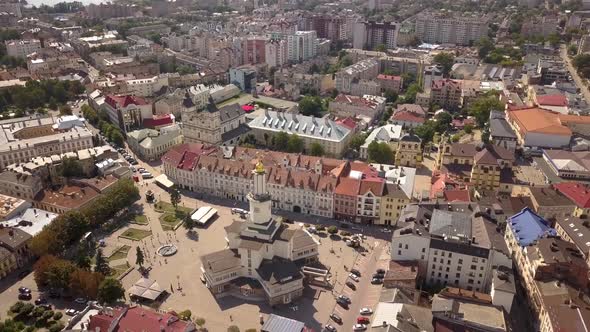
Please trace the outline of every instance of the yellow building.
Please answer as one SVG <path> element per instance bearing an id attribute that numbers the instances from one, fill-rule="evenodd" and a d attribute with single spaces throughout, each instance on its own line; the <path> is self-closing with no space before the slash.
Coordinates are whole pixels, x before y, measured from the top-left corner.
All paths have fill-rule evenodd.
<path id="1" fill-rule="evenodd" d="M 406 205 L 410 203 L 410 198 L 401 190 L 397 184 L 387 183 L 385 187 L 385 192 L 381 199 L 381 204 L 379 224 L 384 225 L 391 226 L 396 224 L 401 212 L 405 207 Z"/>
<path id="2" fill-rule="evenodd" d="M 400 166 L 413 167 L 417 168 L 421 166 L 422 160 L 422 154 L 421 139 L 417 136 L 411 133 L 407 133 L 401 137 L 397 147 L 397 150 L 395 158 L 395 165 Z"/>
<path id="3" fill-rule="evenodd" d="M 0 247 L 0 280 L 7 276 L 10 272 L 14 271 L 17 268 L 16 263 L 16 259 L 12 252 L 2 247 Z"/>

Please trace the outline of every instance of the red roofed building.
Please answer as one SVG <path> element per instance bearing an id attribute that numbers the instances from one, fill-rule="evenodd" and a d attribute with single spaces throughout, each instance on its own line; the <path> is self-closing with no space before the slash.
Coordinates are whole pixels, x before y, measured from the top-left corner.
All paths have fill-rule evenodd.
<path id="1" fill-rule="evenodd" d="M 154 114 L 152 118 L 144 119 L 143 122 L 143 128 L 158 129 L 175 123 L 175 119 L 174 115 L 170 114 L 164 114 L 162 115 L 155 115 Z"/>
<path id="2" fill-rule="evenodd" d="M 362 179 L 357 198 L 357 214 L 356 221 L 358 222 L 370 224 L 375 223 L 380 216 L 380 212 L 381 198 L 383 195 L 385 187 L 385 181 L 381 178 L 373 178 L 369 179 Z"/>
<path id="3" fill-rule="evenodd" d="M 359 191 L 361 180 L 352 178 L 341 178 L 338 183 L 334 192 L 334 217 L 339 220 L 354 221 L 356 217 L 357 207 L 357 196 Z"/>
<path id="4" fill-rule="evenodd" d="M 573 214 L 574 217 L 589 216 L 590 214 L 590 186 L 576 182 L 562 182 L 553 185 L 553 188 L 558 191 L 569 199 L 576 204 Z"/>
<path id="5" fill-rule="evenodd" d="M 436 105 L 445 109 L 457 109 L 461 105 L 462 93 L 462 86 L 461 82 L 449 79 L 443 79 L 441 80 L 437 80 L 432 83 L 430 99 L 431 104 Z"/>
<path id="6" fill-rule="evenodd" d="M 430 199 L 442 198 L 448 201 L 470 201 L 469 189 L 466 183 L 459 178 L 451 174 L 438 171 L 434 171 L 431 181 Z"/>
<path id="7" fill-rule="evenodd" d="M 403 104 L 398 106 L 395 112 L 394 112 L 389 120 L 390 123 L 400 125 L 404 128 L 413 128 L 417 127 L 421 125 L 425 122 L 425 114 L 424 110 L 420 105 L 408 104 Z"/>
<path id="8" fill-rule="evenodd" d="M 345 117 L 361 117 L 368 118 L 372 120 L 384 111 L 386 101 L 384 97 L 365 95 L 363 97 L 341 94 L 340 93 L 329 105 L 330 112 L 338 116 Z"/>
<path id="9" fill-rule="evenodd" d="M 347 128 L 348 128 L 354 133 L 358 132 L 359 129 L 358 120 L 356 120 L 352 117 L 345 117 L 343 118 L 342 118 L 335 120 L 336 123 L 346 127 Z"/>
<path id="10" fill-rule="evenodd" d="M 382 91 L 390 90 L 396 93 L 399 93 L 403 84 L 403 80 L 401 76 L 379 74 L 376 79 L 377 83 L 379 83 L 380 86 Z"/>
<path id="11" fill-rule="evenodd" d="M 563 114 L 568 114 L 568 102 L 566 96 L 561 94 L 553 94 L 551 95 L 536 95 L 534 102 L 540 107 Z"/>
<path id="12" fill-rule="evenodd" d="M 138 127 L 142 125 L 144 119 L 152 119 L 153 115 L 152 110 L 152 105 L 144 99 L 140 97 L 129 95 L 121 96 L 107 95 L 105 99 L 104 110 L 108 115 L 110 122 L 118 126 L 126 132 L 129 131 L 133 127 Z"/>
<path id="13" fill-rule="evenodd" d="M 91 316 L 85 330 L 99 332 L 188 332 L 197 331 L 193 322 L 180 320 L 174 313 L 159 313 L 143 307 L 134 307 L 129 307 L 110 309 L 109 310 L 103 309 L 97 315 Z"/>

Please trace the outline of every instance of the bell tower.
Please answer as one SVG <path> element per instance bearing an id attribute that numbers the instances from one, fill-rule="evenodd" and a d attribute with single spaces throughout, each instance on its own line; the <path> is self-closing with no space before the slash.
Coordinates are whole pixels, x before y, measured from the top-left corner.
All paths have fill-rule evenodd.
<path id="1" fill-rule="evenodd" d="M 271 210 L 271 200 L 270 195 L 267 190 L 266 181 L 266 172 L 264 166 L 259 160 L 252 172 L 253 176 L 253 189 L 248 195 L 248 199 L 250 207 L 249 220 L 247 221 L 257 224 L 262 224 L 267 223 L 272 219 Z"/>

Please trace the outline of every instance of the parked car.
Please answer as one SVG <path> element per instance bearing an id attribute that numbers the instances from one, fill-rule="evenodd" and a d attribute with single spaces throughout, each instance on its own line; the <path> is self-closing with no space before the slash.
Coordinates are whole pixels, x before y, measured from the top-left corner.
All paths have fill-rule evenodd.
<path id="1" fill-rule="evenodd" d="M 141 167 L 137 169 L 139 170 L 138 171 L 141 173 L 147 173 L 147 170 L 145 168 Z"/>
<path id="2" fill-rule="evenodd" d="M 354 268 L 350 269 L 350 271 L 351 273 L 356 275 L 356 276 L 360 277 L 361 275 L 360 271 L 357 269 Z"/>
<path id="3" fill-rule="evenodd" d="M 370 321 L 369 318 L 363 316 L 359 316 L 357 319 L 357 324 L 369 324 Z"/>
<path id="4" fill-rule="evenodd" d="M 329 324 L 328 324 L 324 326 L 324 330 L 327 331 L 331 332 L 335 332 L 337 331 L 335 327 Z"/>
<path id="5" fill-rule="evenodd" d="M 140 173 L 143 179 L 149 179 L 153 178 L 153 175 L 151 173 L 147 172 L 143 173 Z"/>
<path id="6" fill-rule="evenodd" d="M 383 274 L 376 273 L 372 275 L 372 279 L 373 278 L 383 279 L 384 278 L 384 274 Z"/>
<path id="7" fill-rule="evenodd" d="M 392 230 L 388 228 L 383 228 L 381 231 L 384 233 L 392 233 Z"/>
<path id="8" fill-rule="evenodd" d="M 344 308 L 348 308 L 349 303 L 346 301 L 341 299 L 337 299 L 336 302 L 341 306 Z"/>
<path id="9" fill-rule="evenodd" d="M 74 309 L 67 309 L 65 312 L 66 315 L 70 316 L 74 316 L 78 314 L 78 311 Z"/>
<path id="10" fill-rule="evenodd" d="M 353 327 L 353 331 L 363 331 L 367 329 L 367 326 L 363 324 L 355 324 Z"/>
<path id="11" fill-rule="evenodd" d="M 36 304 L 34 305 L 39 305 L 46 304 L 47 302 L 47 300 L 43 298 L 40 298 L 36 299 L 34 303 Z"/>
<path id="12" fill-rule="evenodd" d="M 135 167 L 134 166 L 130 166 L 129 168 L 132 172 L 136 172 L 137 171 Z"/>
<path id="13" fill-rule="evenodd" d="M 342 318 L 338 315 L 336 313 L 332 313 L 330 316 L 331 319 L 335 322 L 339 324 L 342 324 Z"/>
<path id="14" fill-rule="evenodd" d="M 31 271 L 30 269 L 26 269 L 22 271 L 18 274 L 18 278 L 21 279 L 25 278 Z"/>
<path id="15" fill-rule="evenodd" d="M 360 309 L 359 313 L 362 315 L 368 315 L 372 314 L 372 309 L 365 307 L 364 307 Z"/>
<path id="16" fill-rule="evenodd" d="M 60 297 L 60 293 L 59 292 L 55 290 L 51 290 L 49 293 L 49 297 L 52 298 L 58 298 Z"/>
<path id="17" fill-rule="evenodd" d="M 336 298 L 338 299 L 342 299 L 341 300 L 345 301 L 345 302 L 350 304 L 351 303 L 351 299 L 348 296 L 344 295 L 340 295 Z"/>
<path id="18" fill-rule="evenodd" d="M 372 278 L 371 283 L 371 284 L 378 285 L 376 284 L 381 284 L 383 283 L 383 279 L 379 278 Z"/>
<path id="19" fill-rule="evenodd" d="M 231 211 L 232 214 L 246 214 L 249 212 L 245 210 L 240 208 L 232 208 Z"/>
<path id="20" fill-rule="evenodd" d="M 32 295 L 29 293 L 21 293 L 18 295 L 18 299 L 21 300 L 30 300 L 32 299 Z"/>
<path id="21" fill-rule="evenodd" d="M 24 294 L 22 293 L 30 294 L 31 292 L 31 290 L 30 289 L 23 286 L 22 286 L 18 288 L 19 293 Z"/>
<path id="22" fill-rule="evenodd" d="M 345 284 L 347 286 L 353 290 L 356 290 L 356 285 L 352 282 L 349 280 L 347 280 Z"/>
<path id="23" fill-rule="evenodd" d="M 128 161 L 131 165 L 138 165 L 138 162 L 134 159 L 132 159 Z"/>
<path id="24" fill-rule="evenodd" d="M 356 274 L 350 273 L 349 276 L 349 278 L 355 281 L 355 282 L 359 282 L 360 279 L 359 278 Z"/>
<path id="25" fill-rule="evenodd" d="M 74 301 L 75 303 L 82 304 L 86 304 L 87 302 L 88 301 L 84 298 L 80 297 L 78 299 L 77 297 Z"/>
<path id="26" fill-rule="evenodd" d="M 380 268 L 376 270 L 376 273 L 384 275 L 384 274 L 387 272 L 383 269 Z"/>

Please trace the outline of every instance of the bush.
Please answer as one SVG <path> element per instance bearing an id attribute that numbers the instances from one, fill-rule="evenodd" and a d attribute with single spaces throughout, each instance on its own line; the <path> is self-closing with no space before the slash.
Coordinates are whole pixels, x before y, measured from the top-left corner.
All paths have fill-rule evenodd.
<path id="1" fill-rule="evenodd" d="M 47 320 L 51 319 L 53 317 L 54 313 L 52 310 L 47 310 L 49 311 L 45 311 L 42 316 L 42 319 Z"/>
<path id="2" fill-rule="evenodd" d="M 305 223 L 304 226 L 305 228 L 309 228 L 311 225 L 309 223 Z"/>
<path id="3" fill-rule="evenodd" d="M 187 309 L 179 313 L 179 318 L 183 320 L 190 320 L 191 316 L 192 316 L 192 312 L 191 311 Z"/>
<path id="4" fill-rule="evenodd" d="M 197 318 L 195 321 L 196 324 L 200 327 L 202 327 L 205 323 L 206 322 L 204 318 Z"/>
<path id="5" fill-rule="evenodd" d="M 21 301 L 18 301 L 10 307 L 10 311 L 14 313 L 19 313 L 22 309 L 24 307 L 25 303 Z"/>
<path id="6" fill-rule="evenodd" d="M 34 332 L 35 330 L 36 329 L 32 326 L 29 326 L 25 328 L 24 332 Z"/>
<path id="7" fill-rule="evenodd" d="M 326 227 L 322 225 L 320 225 L 316 227 L 316 230 L 319 231 L 325 231 L 326 229 Z"/>
<path id="8" fill-rule="evenodd" d="M 352 234 L 351 232 L 347 231 L 341 231 L 340 234 L 342 236 L 351 236 Z"/>
<path id="9" fill-rule="evenodd" d="M 456 134 L 452 136 L 451 139 L 452 142 L 455 143 L 459 141 L 461 137 L 461 135 L 457 134 Z"/>
<path id="10" fill-rule="evenodd" d="M 237 327 L 239 326 L 233 325 L 231 326 L 226 330 L 229 332 L 240 332 L 240 329 Z"/>
<path id="11" fill-rule="evenodd" d="M 56 312 L 53 317 L 53 318 L 55 321 L 59 321 L 63 316 L 64 315 L 60 312 Z"/>
<path id="12" fill-rule="evenodd" d="M 338 228 L 337 227 L 332 225 L 328 227 L 327 232 L 330 234 L 336 234 L 338 232 Z"/>
<path id="13" fill-rule="evenodd" d="M 58 332 L 64 329 L 65 327 L 65 325 L 61 322 L 57 324 L 52 326 L 49 330 L 51 332 Z"/>
<path id="14" fill-rule="evenodd" d="M 258 331 L 254 328 L 249 328 L 251 329 L 248 329 L 244 332 L 256 332 Z"/>
<path id="15" fill-rule="evenodd" d="M 35 307 L 35 308 L 32 313 L 33 316 L 36 317 L 40 317 L 44 314 L 46 309 L 43 307 Z"/>

